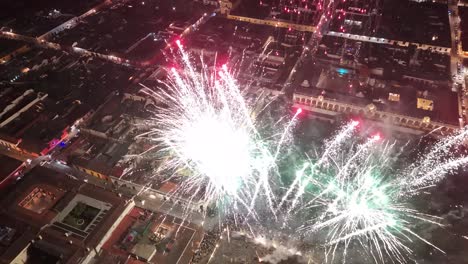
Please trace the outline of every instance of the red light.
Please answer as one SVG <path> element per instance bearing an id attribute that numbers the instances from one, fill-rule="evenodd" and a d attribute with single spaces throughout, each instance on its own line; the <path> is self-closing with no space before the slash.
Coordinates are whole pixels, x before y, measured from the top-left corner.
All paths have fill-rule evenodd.
<path id="1" fill-rule="evenodd" d="M 353 126 L 357 126 L 361 123 L 357 120 L 352 120 L 351 123 Z"/>
<path id="2" fill-rule="evenodd" d="M 222 68 L 224 71 L 227 71 L 227 66 L 228 65 L 224 64 L 223 63 Z"/>
<path id="3" fill-rule="evenodd" d="M 300 114 L 301 112 L 302 114 L 302 108 L 298 108 L 296 111 L 296 115 Z"/>

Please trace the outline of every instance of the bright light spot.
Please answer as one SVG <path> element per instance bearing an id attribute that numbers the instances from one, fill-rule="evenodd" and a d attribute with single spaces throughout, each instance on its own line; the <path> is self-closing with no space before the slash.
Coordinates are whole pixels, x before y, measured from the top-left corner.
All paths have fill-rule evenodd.
<path id="1" fill-rule="evenodd" d="M 302 113 L 302 108 L 298 108 L 296 112 L 296 114 L 298 114 Z"/>
<path id="2" fill-rule="evenodd" d="M 231 194 L 235 194 L 242 180 L 243 176 L 248 174 L 251 168 L 251 158 L 250 153 L 252 144 L 250 140 L 248 132 L 242 128 L 234 127 L 229 123 L 224 121 L 227 117 L 219 116 L 202 115 L 198 121 L 187 125 L 187 127 L 182 131 L 186 134 L 182 137 L 184 139 L 182 151 L 183 156 L 194 163 L 193 165 L 206 174 L 217 189 L 223 189 Z"/>
<path id="3" fill-rule="evenodd" d="M 381 139 L 381 135 L 380 134 L 376 134 L 371 137 L 371 139 L 375 141 L 377 141 Z"/>

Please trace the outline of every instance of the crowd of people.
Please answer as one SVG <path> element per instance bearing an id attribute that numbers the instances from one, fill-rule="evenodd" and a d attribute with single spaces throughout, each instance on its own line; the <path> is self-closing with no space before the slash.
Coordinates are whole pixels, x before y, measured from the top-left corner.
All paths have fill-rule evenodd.
<path id="1" fill-rule="evenodd" d="M 199 247 L 194 254 L 191 261 L 192 264 L 201 263 L 201 261 L 210 255 L 213 251 L 218 241 L 220 236 L 220 232 L 216 230 L 217 231 L 206 232 L 204 237 L 202 241 L 201 240 L 200 245 Z"/>

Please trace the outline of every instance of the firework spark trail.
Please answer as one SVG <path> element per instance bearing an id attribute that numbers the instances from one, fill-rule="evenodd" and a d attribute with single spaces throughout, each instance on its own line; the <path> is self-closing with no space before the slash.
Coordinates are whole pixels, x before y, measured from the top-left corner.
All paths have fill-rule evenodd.
<path id="1" fill-rule="evenodd" d="M 326 230 L 325 244 L 327 248 L 326 258 L 330 255 L 332 263 L 340 251 L 344 262 L 350 248 L 358 245 L 372 257 L 374 261 L 383 263 L 387 257 L 401 263 L 405 263 L 408 257 L 413 253 L 407 243 L 418 240 L 443 253 L 443 250 L 418 234 L 412 229 L 416 221 L 441 226 L 440 218 L 414 210 L 407 199 L 418 194 L 420 190 L 427 190 L 456 169 L 468 163 L 468 158 L 454 150 L 468 138 L 468 133 L 465 129 L 454 135 L 438 141 L 426 154 L 420 154 L 418 160 L 407 169 L 400 162 L 399 156 L 404 150 L 397 151 L 395 143 L 390 144 L 377 136 L 372 137 L 366 142 L 360 145 L 349 144 L 329 144 L 331 149 L 324 150 L 319 160 L 322 166 L 316 166 L 314 170 L 309 170 L 305 173 L 299 173 L 291 186 L 295 189 L 299 181 L 315 189 L 309 193 L 299 192 L 298 197 L 309 196 L 309 202 L 301 203 L 297 211 L 312 210 L 315 214 L 307 222 L 297 230 L 316 235 Z M 348 136 L 354 135 L 352 130 Z M 403 167 L 399 172 L 398 167 Z"/>
<path id="2" fill-rule="evenodd" d="M 341 146 L 344 142 L 352 137 L 354 129 L 358 126 L 359 122 L 357 121 L 352 121 L 347 125 L 334 137 L 330 140 L 328 140 L 325 144 L 327 147 L 322 155 L 316 164 L 310 165 L 310 170 L 313 171 L 318 167 L 322 166 L 322 164 L 327 163 L 331 157 L 338 155 L 339 146 Z M 305 164 L 303 168 L 296 173 L 296 176 L 293 182 L 282 198 L 277 208 L 278 211 L 287 200 L 294 190 L 296 190 L 296 194 L 292 200 L 290 207 L 289 205 L 287 216 L 293 210 L 294 210 L 299 200 L 304 193 L 306 187 L 311 181 L 315 182 L 313 178 L 303 179 L 305 170 L 309 167 L 309 164 Z M 311 173 L 312 176 L 315 173 Z"/>
<path id="3" fill-rule="evenodd" d="M 278 156 L 280 152 L 282 146 L 287 135 L 290 131 L 291 127 L 293 126 L 294 122 L 293 122 L 302 111 L 302 109 L 300 108 L 298 108 L 294 116 L 293 117 L 291 123 L 290 121 L 281 135 L 280 139 L 278 143 L 276 151 L 274 157 L 274 161 L 278 160 Z"/>
<path id="4" fill-rule="evenodd" d="M 363 245 L 374 247 L 369 251 L 374 252 L 379 256 L 379 260 L 383 261 L 384 251 L 389 255 L 399 261 L 404 260 L 402 252 L 408 249 L 401 244 L 402 237 L 393 234 L 392 229 L 397 228 L 397 225 L 404 225 L 404 222 L 398 223 L 400 212 L 395 207 L 390 200 L 380 196 L 390 193 L 386 189 L 386 185 L 379 182 L 373 182 L 372 178 L 368 177 L 369 173 L 365 173 L 356 176 L 359 180 L 345 180 L 341 182 L 335 182 L 335 186 L 328 188 L 326 193 L 322 195 L 322 200 L 329 200 L 323 211 L 318 217 L 310 221 L 311 226 L 302 227 L 305 232 L 318 232 L 329 229 L 326 244 L 333 253 L 340 247 L 338 246 L 344 246 L 344 255 L 353 241 Z M 332 262 L 336 256 L 332 254 Z"/>
<path id="5" fill-rule="evenodd" d="M 165 106 L 158 106 L 155 117 L 147 123 L 151 123 L 152 131 L 139 135 L 161 144 L 160 149 L 169 156 L 158 170 L 170 172 L 181 181 L 179 193 L 190 197 L 200 195 L 205 204 L 216 204 L 227 212 L 238 213 L 245 211 L 248 216 L 256 217 L 255 204 L 261 196 L 268 202 L 269 207 L 273 208 L 275 197 L 270 186 L 270 175 L 275 172 L 277 155 L 279 155 L 281 146 L 289 136 L 293 121 L 300 112 L 287 122 L 283 122 L 276 125 L 284 132 L 263 137 L 258 130 L 253 109 L 263 111 L 264 107 L 247 104 L 241 89 L 225 65 L 212 73 L 208 72 L 202 60 L 202 72 L 197 72 L 188 53 L 184 49 L 181 43 L 177 41 L 181 58 L 180 69 L 170 68 L 168 80 L 160 83 L 166 88 L 159 90 L 144 89 L 145 93 L 163 103 Z M 187 173 L 191 176 L 178 176 Z"/>
<path id="6" fill-rule="evenodd" d="M 289 133 L 291 125 L 297 116 L 300 112 L 298 108 L 298 110 L 291 120 L 287 125 L 282 134 L 277 147 L 277 151 L 271 161 L 267 161 L 270 165 L 266 169 L 258 171 L 259 182 L 256 184 L 255 191 L 251 199 L 249 210 L 250 212 L 248 216 L 250 216 L 256 201 L 261 187 L 265 190 L 265 194 L 271 209 L 274 205 L 272 191 L 269 185 L 269 178 L 270 170 L 274 165 L 281 146 L 286 137 L 287 133 Z M 224 63 L 222 66 L 222 71 L 218 72 L 221 78 L 228 87 L 228 92 L 233 95 L 245 117 L 245 119 L 254 136 L 259 138 L 260 136 L 256 128 L 252 119 L 252 111 L 246 106 L 245 101 L 243 97 L 240 93 L 240 90 L 235 81 L 233 77 L 227 72 L 227 67 Z M 261 155 L 265 157 L 270 157 L 269 149 L 263 148 L 259 150 L 262 151 Z"/>
<path id="7" fill-rule="evenodd" d="M 428 154 L 424 155 L 416 162 L 410 166 L 409 170 L 404 172 L 407 176 L 407 189 L 404 194 L 418 194 L 418 190 L 422 190 L 429 186 L 436 184 L 446 176 L 446 175 L 451 173 L 462 165 L 467 163 L 467 157 L 455 157 L 453 154 L 454 148 L 464 143 L 468 138 L 468 128 L 465 127 L 455 134 L 447 137 L 444 139 L 436 143 L 430 150 Z"/>

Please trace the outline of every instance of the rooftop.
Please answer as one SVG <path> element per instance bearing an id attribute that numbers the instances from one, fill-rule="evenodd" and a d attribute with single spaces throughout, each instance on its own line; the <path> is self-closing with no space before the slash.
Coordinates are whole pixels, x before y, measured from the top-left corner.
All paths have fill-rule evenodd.
<path id="1" fill-rule="evenodd" d="M 451 47 L 451 40 L 449 27 L 448 10 L 447 4 L 443 4 L 435 2 L 426 1 L 421 3 L 407 0 L 397 0 L 395 1 L 384 1 L 383 5 L 381 26 L 377 28 L 376 37 L 382 37 L 390 39 L 400 40 L 446 47 Z M 416 17 L 414 14 L 418 14 Z"/>
<path id="2" fill-rule="evenodd" d="M 32 3 L 27 0 L 21 0 L 17 1 L 11 1 L 5 2 L 3 8 L 9 12 L 3 12 L 0 17 L 0 25 L 10 27 L 14 32 L 34 36 L 38 36 L 59 25 L 71 18 L 75 16 L 80 15 L 92 7 L 104 1 L 99 0 L 74 1 L 72 2 L 64 1 L 46 0 Z"/>
<path id="3" fill-rule="evenodd" d="M 159 263 L 163 264 L 176 263 L 187 264 L 190 262 L 194 249 L 203 237 L 203 231 L 191 224 L 186 224 L 182 220 L 158 212 L 152 213 L 143 209 L 135 207 L 123 220 L 103 247 L 104 251 L 99 261 L 105 261 L 114 256 L 121 259 L 125 259 L 131 256 L 134 260 L 138 255 L 138 259 L 147 261 L 150 263 Z"/>
<path id="4" fill-rule="evenodd" d="M 82 249 L 98 247 L 108 230 L 125 210 L 128 206 L 125 200 L 112 193 L 85 183 L 80 183 L 63 174 L 41 167 L 37 167 L 30 171 L 9 195 L 1 201 L 5 206 L 0 214 L 0 225 L 16 230 L 14 239 L 8 245 L 1 247 L 0 260 L 7 264 L 25 249 L 30 250 L 36 246 L 47 254 L 57 257 L 61 256 L 63 262 L 85 257 L 88 253 Z M 84 204 L 83 210 L 77 209 L 80 204 Z M 95 208 L 93 214 L 88 208 Z M 36 242 L 31 244 L 32 239 Z"/>

